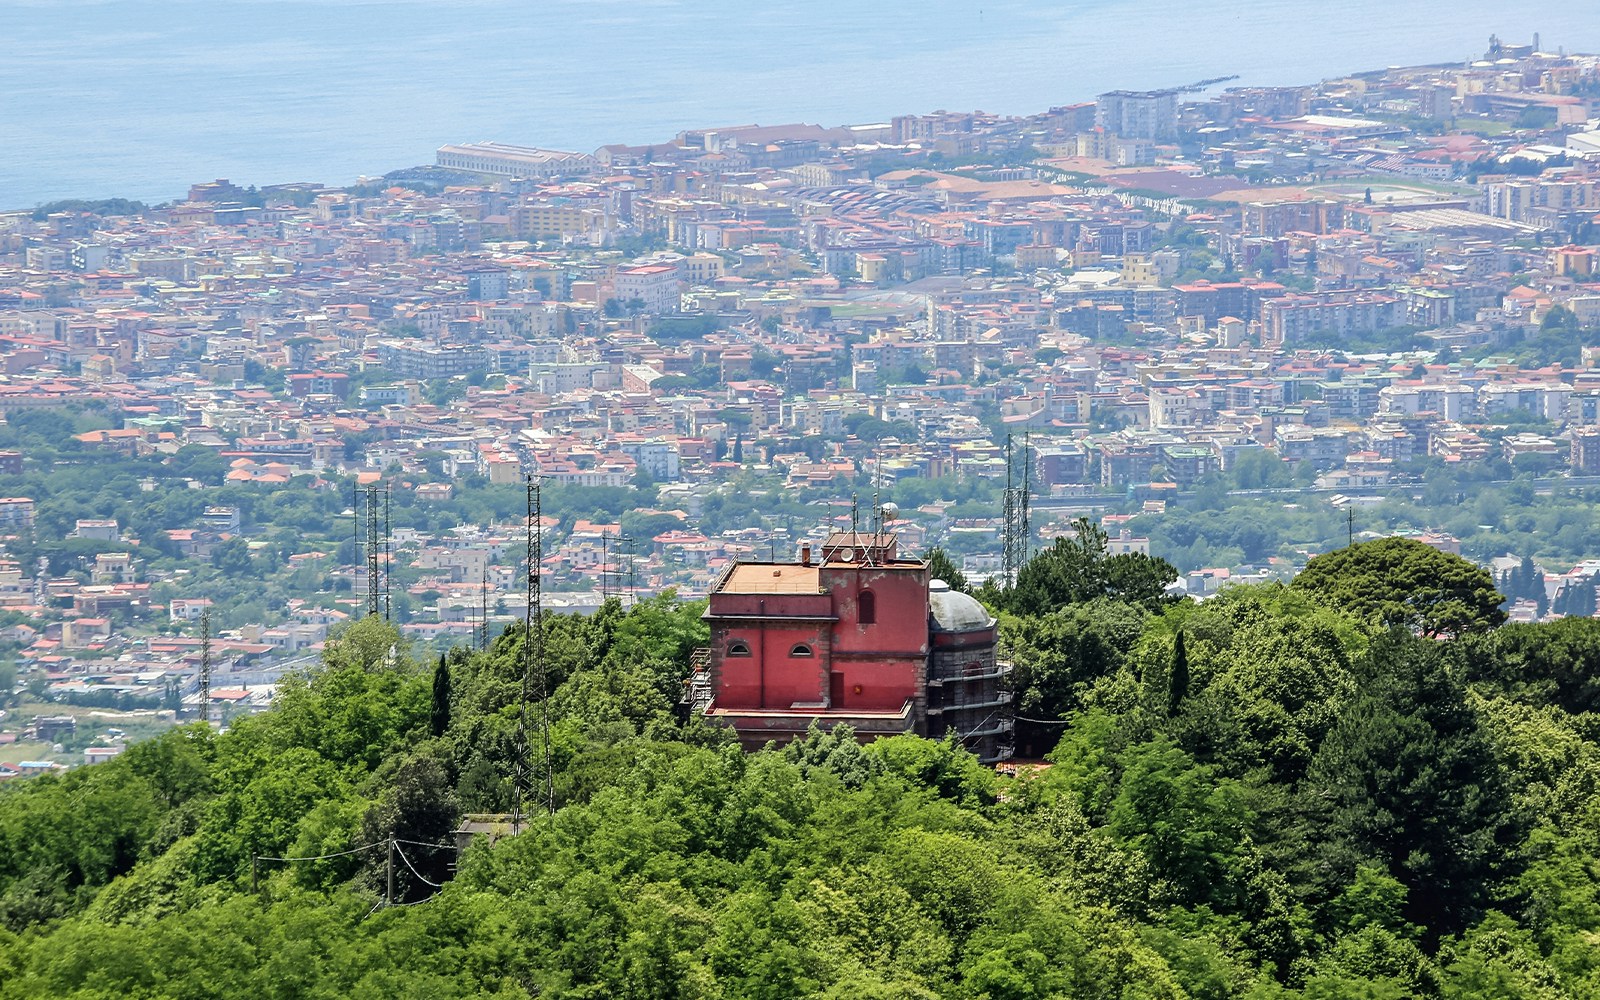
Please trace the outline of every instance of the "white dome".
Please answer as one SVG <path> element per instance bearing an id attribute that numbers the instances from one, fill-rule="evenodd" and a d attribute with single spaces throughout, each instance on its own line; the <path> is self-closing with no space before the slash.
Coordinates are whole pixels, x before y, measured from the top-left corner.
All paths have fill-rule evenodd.
<path id="1" fill-rule="evenodd" d="M 948 589 L 947 585 L 936 587 L 932 584 L 942 584 L 942 581 L 931 581 L 929 595 L 930 607 L 937 631 L 946 632 L 972 632 L 992 627 L 994 621 L 980 602 L 968 595 Z"/>

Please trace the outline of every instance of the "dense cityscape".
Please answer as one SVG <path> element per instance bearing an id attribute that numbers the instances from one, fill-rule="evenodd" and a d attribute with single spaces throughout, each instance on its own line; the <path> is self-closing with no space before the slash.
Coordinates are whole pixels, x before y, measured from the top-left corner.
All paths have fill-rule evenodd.
<path id="1" fill-rule="evenodd" d="M 596 1000 L 1559 1000 L 1600 997 L 1600 268 L 1600 56 L 1494 36 L 1467 58 L 1276 87 L 1283 9 L 1204 59 L 1176 63 L 1124 36 L 1129 72 L 1178 88 L 1111 91 L 1028 115 L 944 110 L 860 121 L 699 127 L 581 152 L 425 131 L 423 101 L 459 125 L 545 121 L 552 146 L 599 121 L 693 122 L 606 72 L 673 30 L 780 33 L 826 12 L 530 11 L 511 4 L 319 4 L 320 42 L 303 41 L 296 4 L 86 7 L 99 47 L 52 53 L 60 21 L 19 17 L 23 138 L 0 180 L 52 195 L 89 177 L 49 158 L 129 135 L 126 195 L 193 181 L 170 203 L 87 197 L 0 210 L 0 1000 L 462 998 Z M 882 48 L 1042 95 L 1102 17 L 1176 8 L 946 9 L 914 18 L 876 9 L 723 78 L 687 59 L 669 69 L 712 117 L 734 78 L 799 84 L 782 59 L 809 59 L 822 107 L 857 107 L 830 60 Z M 331 101 L 367 55 L 418 80 L 464 44 L 493 103 L 471 110 L 389 80 L 339 98 L 373 102 L 368 138 L 434 161 L 334 186 L 271 182 L 270 120 L 314 141 L 348 133 Z M 218 98 L 169 108 L 174 79 L 60 121 L 38 110 L 82 84 L 149 77 L 149 41 Z M 1463 9 L 1397 11 L 1380 45 L 1485 20 Z M 578 69 L 584 93 L 517 85 Z M 109 76 L 60 71 L 129 48 Z M 565 43 L 560 59 L 520 53 L 523 37 Z M 1249 5 L 1203 15 L 1241 25 Z"/>
<path id="2" fill-rule="evenodd" d="M 202 182 L 168 206 L 71 202 L 0 215 L 0 409 L 8 417 L 0 469 L 4 638 L 30 692 L 109 706 L 195 708 L 200 617 L 206 615 L 225 681 L 213 712 L 264 708 L 276 672 L 318 651 L 330 627 L 359 616 L 374 589 L 411 640 L 449 646 L 521 617 L 525 476 L 545 484 L 541 577 L 548 607 L 580 611 L 665 590 L 700 597 L 737 560 L 797 552 L 892 496 L 905 550 L 943 549 L 974 582 L 1002 573 L 1005 487 L 1022 485 L 1034 505 L 1028 543 L 1047 544 L 1089 514 L 1121 550 L 1165 557 L 1182 573 L 1175 589 L 1202 598 L 1228 582 L 1285 578 L 1351 533 L 1406 534 L 1493 567 L 1502 586 L 1534 558 L 1543 581 L 1508 590 L 1514 620 L 1593 611 L 1600 561 L 1584 519 L 1560 504 L 1600 470 L 1600 352 L 1582 345 L 1600 323 L 1595 220 L 1600 216 L 1600 59 L 1493 41 L 1481 60 L 1353 75 L 1302 87 L 1118 91 L 1025 117 L 942 111 L 856 126 L 753 125 L 684 132 L 665 142 L 572 154 L 482 141 L 439 148 L 435 163 L 347 189 Z M 382 561 L 369 561 L 363 518 L 372 487 L 383 491 Z M 1495 489 L 1547 511 L 1537 526 L 1482 508 Z M 85 495 L 64 488 L 84 474 L 129 488 Z M 1477 511 L 1454 507 L 1469 488 L 1480 493 Z"/>

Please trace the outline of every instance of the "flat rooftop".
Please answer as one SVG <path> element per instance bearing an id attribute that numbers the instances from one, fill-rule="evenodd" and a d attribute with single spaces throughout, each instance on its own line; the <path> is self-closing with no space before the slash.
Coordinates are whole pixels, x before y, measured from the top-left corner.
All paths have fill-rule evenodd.
<path id="1" fill-rule="evenodd" d="M 733 570 L 717 592 L 724 593 L 757 594 L 780 593 L 817 593 L 820 588 L 820 568 L 816 565 L 806 566 L 784 563 L 739 563 Z"/>

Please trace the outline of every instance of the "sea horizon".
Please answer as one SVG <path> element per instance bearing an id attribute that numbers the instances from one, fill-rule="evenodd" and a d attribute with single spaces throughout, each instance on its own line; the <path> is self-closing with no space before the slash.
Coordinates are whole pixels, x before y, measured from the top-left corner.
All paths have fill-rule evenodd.
<path id="1" fill-rule="evenodd" d="M 1482 55 L 1490 35 L 1577 52 L 1600 48 L 1600 14 L 1569 10 L 1512 18 L 1488 0 L 1397 7 L 1366 0 L 1313 8 L 1285 0 L 1238 0 L 1201 9 L 1172 0 L 1116 0 L 1045 7 L 1013 0 L 865 6 L 830 0 L 806 8 L 753 11 L 671 0 L 582 3 L 564 0 L 533 10 L 506 0 L 0 0 L 0 34 L 11 39 L 13 58 L 0 64 L 0 133 L 13 138 L 0 169 L 0 210 L 24 209 L 57 199 L 124 197 L 155 203 L 181 198 L 190 184 L 219 178 L 256 186 L 305 181 L 339 185 L 432 161 L 438 145 L 489 140 L 589 152 L 606 143 L 662 143 L 684 129 L 758 123 L 858 124 L 941 109 L 1025 115 L 1111 90 L 1183 86 L 1214 77 L 1238 76 L 1227 85 L 1296 85 L 1387 66 L 1467 61 Z"/>

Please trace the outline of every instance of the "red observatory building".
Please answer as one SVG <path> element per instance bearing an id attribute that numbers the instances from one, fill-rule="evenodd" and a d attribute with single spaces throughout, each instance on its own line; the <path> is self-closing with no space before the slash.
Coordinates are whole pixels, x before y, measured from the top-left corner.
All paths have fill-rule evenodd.
<path id="1" fill-rule="evenodd" d="M 748 749 L 803 736 L 814 720 L 826 730 L 839 722 L 851 725 L 862 740 L 906 732 L 941 738 L 951 731 L 984 760 L 1005 759 L 1011 751 L 1010 693 L 1000 686 L 1007 666 L 996 659 L 996 622 L 977 601 L 929 577 L 925 561 L 898 556 L 896 536 L 889 533 L 835 532 L 814 559 L 810 545 L 802 548 L 799 562 L 740 562 L 728 568 L 710 594 L 706 616 L 711 626 L 711 647 L 698 653 L 688 699 L 708 718 L 733 726 Z"/>

